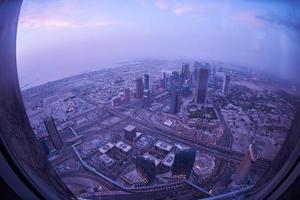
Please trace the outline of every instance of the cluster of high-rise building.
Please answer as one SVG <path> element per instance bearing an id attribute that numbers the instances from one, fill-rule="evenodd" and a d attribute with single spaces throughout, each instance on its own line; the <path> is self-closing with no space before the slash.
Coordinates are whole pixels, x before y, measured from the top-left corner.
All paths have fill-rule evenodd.
<path id="1" fill-rule="evenodd" d="M 170 112 L 174 114 L 180 111 L 181 101 L 181 97 L 189 97 L 192 93 L 192 86 L 195 86 L 194 99 L 195 103 L 205 104 L 207 89 L 209 72 L 207 66 L 196 62 L 194 64 L 194 70 L 191 74 L 189 64 L 183 64 L 182 69 L 180 75 L 177 71 L 173 71 L 169 77 L 164 71 L 162 81 L 162 87 L 169 90 L 170 96 Z"/>
<path id="2" fill-rule="evenodd" d="M 206 63 L 195 62 L 193 66 L 193 71 L 191 72 L 189 64 L 183 64 L 182 69 L 180 75 L 177 71 L 173 71 L 169 76 L 165 71 L 163 74 L 163 79 L 161 80 L 161 84 L 162 88 L 167 89 L 170 95 L 170 113 L 175 114 L 180 111 L 181 101 L 181 97 L 189 97 L 193 92 L 193 102 L 199 104 L 205 104 L 207 99 L 208 83 L 210 73 L 214 76 L 217 74 L 215 65 L 211 70 L 210 64 Z M 222 91 L 225 95 L 229 92 L 230 79 L 230 75 L 225 75 L 223 81 L 223 86 Z M 192 93 L 192 88 L 194 89 Z"/>
<path id="3" fill-rule="evenodd" d="M 162 171 L 172 171 L 172 177 L 178 179 L 176 178 L 181 178 L 188 179 L 193 169 L 194 164 L 196 155 L 196 150 L 192 148 L 188 149 L 176 149 L 176 152 L 170 150 L 173 149 L 173 145 L 166 143 L 163 141 L 157 141 L 154 145 L 154 153 L 155 155 L 147 153 L 142 156 L 137 157 L 135 164 L 136 164 L 136 168 L 138 173 L 142 178 L 146 184 L 153 182 L 156 174 L 162 173 Z"/>

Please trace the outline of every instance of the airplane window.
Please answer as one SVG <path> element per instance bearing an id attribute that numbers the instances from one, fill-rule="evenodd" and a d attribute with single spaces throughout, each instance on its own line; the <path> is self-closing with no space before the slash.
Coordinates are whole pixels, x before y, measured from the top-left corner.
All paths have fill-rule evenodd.
<path id="1" fill-rule="evenodd" d="M 17 151 L 37 155 L 30 163 L 33 167 L 45 163 L 47 170 L 37 171 L 38 176 L 70 198 L 99 199 L 117 198 L 122 199 L 213 199 L 254 198 L 268 184 L 278 176 L 299 142 L 300 102 L 299 64 L 300 40 L 299 34 L 300 14 L 299 2 L 293 1 L 197 1 L 193 0 L 177 1 L 170 0 L 102 1 L 80 1 L 76 0 L 46 1 L 27 0 L 23 2 L 17 27 L 16 54 L 18 80 L 25 109 L 21 114 L 28 117 L 30 125 L 23 127 L 31 133 L 32 146 L 27 146 Z M 290 171 L 294 167 L 292 160 L 286 169 Z"/>

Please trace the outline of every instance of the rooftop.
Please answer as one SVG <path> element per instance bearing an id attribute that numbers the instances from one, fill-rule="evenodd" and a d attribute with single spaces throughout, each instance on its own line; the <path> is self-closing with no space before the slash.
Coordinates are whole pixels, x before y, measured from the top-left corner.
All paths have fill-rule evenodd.
<path id="1" fill-rule="evenodd" d="M 110 166 L 114 164 L 115 161 L 107 155 L 106 154 L 102 154 L 104 155 L 99 156 L 99 158 L 106 166 Z"/>
<path id="2" fill-rule="evenodd" d="M 98 149 L 102 154 L 104 154 L 110 150 L 110 149 L 114 147 L 114 145 L 110 142 L 109 142 L 105 144 Z"/>
<path id="3" fill-rule="evenodd" d="M 141 178 L 138 174 L 136 169 L 133 170 L 122 176 L 123 179 L 127 182 L 131 184 L 138 183 L 146 183 L 144 179 Z"/>
<path id="4" fill-rule="evenodd" d="M 171 127 L 173 123 L 171 120 L 167 120 L 164 122 L 164 126 L 165 125 L 169 127 Z"/>
<path id="5" fill-rule="evenodd" d="M 175 146 L 181 151 L 191 148 L 188 146 L 176 143 Z"/>
<path id="6" fill-rule="evenodd" d="M 160 140 L 158 141 L 153 145 L 159 148 L 164 150 L 169 151 L 172 149 L 173 145 L 170 144 L 164 141 Z"/>
<path id="7" fill-rule="evenodd" d="M 142 156 L 146 159 L 153 160 L 155 164 L 155 166 L 158 166 L 161 161 L 160 159 L 156 158 L 156 157 L 151 155 L 147 153 L 146 153 Z"/>
<path id="8" fill-rule="evenodd" d="M 116 143 L 115 146 L 125 152 L 127 152 L 131 150 L 133 148 L 131 146 L 121 141 L 120 141 Z"/>
<path id="9" fill-rule="evenodd" d="M 136 132 L 136 137 L 133 139 L 136 139 L 142 135 L 144 133 L 138 132 Z"/>
<path id="10" fill-rule="evenodd" d="M 162 164 L 168 167 L 171 167 L 172 166 L 174 162 L 175 155 L 172 151 L 171 153 L 167 154 L 167 156 L 163 159 Z"/>
<path id="11" fill-rule="evenodd" d="M 124 128 L 125 130 L 130 132 L 135 130 L 136 128 L 136 127 L 132 125 L 129 125 Z"/>

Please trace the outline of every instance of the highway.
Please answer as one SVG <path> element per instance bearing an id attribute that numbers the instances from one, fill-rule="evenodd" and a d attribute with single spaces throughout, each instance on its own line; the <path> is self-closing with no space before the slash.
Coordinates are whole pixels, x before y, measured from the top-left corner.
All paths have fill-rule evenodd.
<path id="1" fill-rule="evenodd" d="M 92 174 L 84 172 L 68 172 L 70 173 L 66 173 L 59 175 L 63 178 L 68 177 L 81 177 L 93 180 L 94 181 L 99 183 L 107 189 L 110 190 L 116 190 L 116 188 L 112 186 L 109 182 L 105 181 L 97 175 Z"/>
<path id="2" fill-rule="evenodd" d="M 228 126 L 226 121 L 225 120 L 223 115 L 220 110 L 220 109 L 217 108 L 217 110 L 216 108 L 217 114 L 221 122 L 224 126 L 224 134 L 223 132 L 224 139 L 226 143 L 225 144 L 226 147 L 231 148 L 232 146 L 233 141 L 233 137 L 231 133 L 231 131 Z"/>

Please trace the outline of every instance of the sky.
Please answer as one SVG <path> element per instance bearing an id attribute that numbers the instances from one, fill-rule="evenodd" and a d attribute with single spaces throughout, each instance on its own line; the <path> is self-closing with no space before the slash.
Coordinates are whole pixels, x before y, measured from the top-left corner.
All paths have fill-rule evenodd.
<path id="1" fill-rule="evenodd" d="M 18 71 L 21 87 L 29 84 L 34 85 L 39 84 L 84 72 L 96 70 L 112 66 L 117 62 L 130 59 L 187 59 L 198 60 L 205 59 L 232 63 L 269 71 L 285 79 L 296 79 L 300 71 L 300 36 L 300 5 L 295 1 L 270 1 L 226 0 L 220 1 L 208 0 L 93 0 L 25 0 L 21 9 L 18 28 L 17 41 L 17 53 Z"/>

